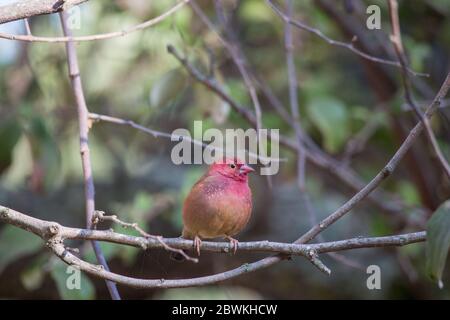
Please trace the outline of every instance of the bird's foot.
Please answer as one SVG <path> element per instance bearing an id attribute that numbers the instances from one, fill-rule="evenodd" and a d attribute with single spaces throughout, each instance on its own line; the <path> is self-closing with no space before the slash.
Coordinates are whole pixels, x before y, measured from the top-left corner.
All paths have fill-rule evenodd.
<path id="1" fill-rule="evenodd" d="M 229 242 L 230 240 L 230 245 L 231 245 L 233 249 L 233 253 L 236 254 L 238 246 L 239 241 L 238 240 L 233 238 L 229 236 L 225 236 L 225 237 Z"/>
<path id="2" fill-rule="evenodd" d="M 200 237 L 196 236 L 194 238 L 194 251 L 196 251 L 198 256 L 200 256 L 200 249 L 202 241 L 201 241 Z"/>

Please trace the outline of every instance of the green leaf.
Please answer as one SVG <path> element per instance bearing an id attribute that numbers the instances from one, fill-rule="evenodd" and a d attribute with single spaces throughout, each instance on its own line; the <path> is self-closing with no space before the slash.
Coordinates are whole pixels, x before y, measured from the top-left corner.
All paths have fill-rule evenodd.
<path id="1" fill-rule="evenodd" d="M 43 244 L 40 238 L 35 235 L 31 233 L 10 225 L 6 225 L 0 232 L 0 274 L 4 267 L 13 261 L 29 254 L 35 252 L 41 248 Z"/>
<path id="2" fill-rule="evenodd" d="M 162 107 L 166 105 L 170 102 L 174 100 L 184 87 L 186 82 L 184 73 L 178 68 L 171 70 L 158 79 L 154 84 L 151 90 L 150 95 L 150 102 L 152 106 L 158 108 Z"/>
<path id="3" fill-rule="evenodd" d="M 61 299 L 68 300 L 86 300 L 95 298 L 95 289 L 92 283 L 89 278 L 80 271 L 76 270 L 75 267 L 71 267 L 62 262 L 63 261 L 57 260 L 51 272 L 52 277 L 55 282 L 59 292 Z M 74 278 L 79 276 L 79 282 Z"/>
<path id="4" fill-rule="evenodd" d="M 426 260 L 426 268 L 427 272 L 432 279 L 438 282 L 440 288 L 443 288 L 442 275 L 446 260 L 450 244 L 450 200 L 447 200 L 436 210 L 430 219 L 427 224 Z"/>
<path id="5" fill-rule="evenodd" d="M 320 97 L 313 100 L 307 105 L 307 112 L 310 119 L 320 132 L 322 134 L 324 146 L 327 151 L 334 153 L 338 151 L 343 146 L 349 135 L 349 128 L 350 128 L 348 111 L 340 101 L 330 98 L 324 98 Z"/>

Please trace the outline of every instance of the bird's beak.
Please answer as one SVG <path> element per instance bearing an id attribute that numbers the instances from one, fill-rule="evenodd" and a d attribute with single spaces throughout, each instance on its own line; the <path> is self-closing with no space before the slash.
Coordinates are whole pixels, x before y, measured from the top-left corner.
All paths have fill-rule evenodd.
<path id="1" fill-rule="evenodd" d="M 250 172 L 254 172 L 255 170 L 249 166 L 245 164 L 243 165 L 239 168 L 239 173 L 242 174 L 246 174 Z"/>

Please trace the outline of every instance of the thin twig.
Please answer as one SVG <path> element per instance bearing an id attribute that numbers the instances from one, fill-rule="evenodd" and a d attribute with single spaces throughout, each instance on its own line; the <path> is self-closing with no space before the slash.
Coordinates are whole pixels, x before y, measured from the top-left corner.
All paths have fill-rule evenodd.
<path id="1" fill-rule="evenodd" d="M 42 42 L 51 43 L 70 42 L 68 41 L 77 42 L 94 41 L 110 39 L 124 36 L 137 31 L 143 30 L 147 28 L 155 25 L 161 22 L 176 12 L 188 2 L 191 0 L 182 0 L 170 9 L 162 14 L 154 18 L 142 23 L 131 27 L 125 28 L 123 30 L 101 34 L 90 35 L 86 36 L 76 36 L 54 37 L 50 37 L 34 36 L 30 34 L 24 35 L 13 35 L 4 33 L 0 33 L 0 38 L 11 40 L 16 40 L 30 42 Z"/>
<path id="2" fill-rule="evenodd" d="M 92 220 L 95 208 L 95 191 L 88 139 L 89 126 L 88 125 L 88 110 L 84 96 L 76 52 L 74 43 L 69 41 L 66 45 L 68 69 L 73 91 L 75 97 L 77 108 L 79 127 L 80 151 L 82 163 L 83 177 L 85 192 L 85 201 L 86 225 L 88 229 L 92 227 Z M 105 258 L 98 243 L 92 240 L 92 245 L 96 256 L 99 263 L 107 270 L 109 269 Z M 60 13 L 60 18 L 64 35 L 71 37 L 71 31 L 67 24 L 67 15 L 64 11 Z M 120 296 L 115 283 L 108 281 L 106 283 L 112 299 L 116 300 L 120 300 Z"/>
<path id="3" fill-rule="evenodd" d="M 253 125 L 256 125 L 256 121 L 254 116 L 249 110 L 235 102 L 214 80 L 215 79 L 210 79 L 201 73 L 191 64 L 188 61 L 185 57 L 182 57 L 180 53 L 176 50 L 174 46 L 168 44 L 167 51 L 175 57 L 185 68 L 191 76 L 214 92 L 226 102 L 239 114 L 244 117 L 247 121 Z"/>
<path id="4" fill-rule="evenodd" d="M 190 256 L 186 254 L 183 250 L 174 248 L 166 244 L 163 239 L 162 236 L 158 236 L 149 234 L 142 229 L 137 223 L 128 223 L 121 220 L 115 215 L 107 215 L 102 211 L 96 210 L 94 216 L 93 223 L 94 225 L 101 221 L 109 221 L 117 224 L 125 228 L 132 228 L 137 232 L 143 237 L 149 239 L 154 239 L 158 241 L 166 251 L 169 251 L 177 253 L 183 256 L 187 260 L 196 263 L 198 262 L 198 259 Z"/>
<path id="5" fill-rule="evenodd" d="M 393 66 L 401 68 L 401 64 L 397 61 L 393 61 L 380 58 L 373 56 L 360 50 L 354 46 L 353 42 L 349 43 L 344 42 L 331 39 L 318 29 L 309 26 L 302 22 L 295 20 L 293 20 L 288 17 L 276 6 L 275 6 L 271 0 L 265 0 L 268 4 L 277 15 L 282 18 L 283 21 L 292 25 L 298 28 L 309 32 L 315 35 L 324 40 L 329 44 L 339 47 L 345 48 L 362 57 L 370 61 L 374 62 Z M 408 68 L 408 72 L 416 76 L 429 76 L 428 74 L 416 72 Z"/>
<path id="6" fill-rule="evenodd" d="M 224 153 L 227 151 L 223 149 L 210 144 L 207 144 L 201 141 L 194 139 L 189 136 L 173 134 L 163 132 L 148 128 L 138 124 L 133 121 L 110 116 L 93 113 L 89 113 L 89 117 L 92 121 L 97 122 L 101 121 L 108 122 L 116 124 L 129 126 L 136 129 L 144 132 L 156 138 L 160 137 L 169 139 L 172 141 L 187 141 L 193 144 L 203 147 L 207 149 L 213 150 Z M 261 160 L 265 162 L 271 161 L 275 161 L 279 162 L 286 161 L 286 159 L 266 157 L 262 156 L 246 150 L 245 151 L 251 159 L 257 159 Z"/>

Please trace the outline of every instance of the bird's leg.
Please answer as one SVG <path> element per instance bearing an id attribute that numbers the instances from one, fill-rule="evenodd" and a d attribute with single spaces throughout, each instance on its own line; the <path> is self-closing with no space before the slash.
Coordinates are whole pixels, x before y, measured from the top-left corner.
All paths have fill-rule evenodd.
<path id="1" fill-rule="evenodd" d="M 224 237 L 231 242 L 230 243 L 233 248 L 233 253 L 236 254 L 238 246 L 239 241 L 238 240 L 231 237 L 227 235 Z"/>
<path id="2" fill-rule="evenodd" d="M 200 247 L 202 242 L 200 238 L 201 237 L 195 236 L 194 239 L 194 251 L 196 251 L 198 256 L 200 256 Z"/>

